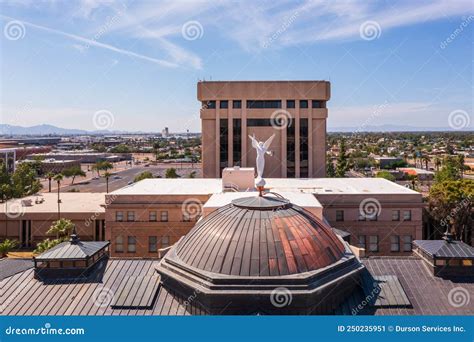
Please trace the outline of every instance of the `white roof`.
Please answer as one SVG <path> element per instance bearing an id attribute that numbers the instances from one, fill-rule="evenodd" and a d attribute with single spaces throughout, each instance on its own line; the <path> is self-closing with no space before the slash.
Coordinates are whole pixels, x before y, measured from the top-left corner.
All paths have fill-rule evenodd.
<path id="1" fill-rule="evenodd" d="M 201 195 L 218 193 L 222 191 L 222 184 L 221 179 L 183 178 L 170 179 L 162 178 L 156 178 L 152 179 L 145 179 L 117 190 L 111 193 L 113 195 L 151 195 L 155 194 L 168 195 L 166 194 L 175 195 Z"/>
<path id="2" fill-rule="evenodd" d="M 419 193 L 390 181 L 380 178 L 313 178 L 309 179 L 287 178 L 266 178 L 266 187 L 272 191 L 281 192 L 302 192 L 318 194 L 419 194 Z M 117 190 L 111 193 L 114 195 L 148 195 L 159 194 L 164 195 L 168 194 L 183 195 L 209 195 L 222 193 L 222 180 L 218 178 L 199 178 L 191 179 L 187 178 L 169 179 L 156 179 L 146 179 Z"/>
<path id="3" fill-rule="evenodd" d="M 65 192 L 60 194 L 61 204 L 60 208 L 62 213 L 75 213 L 88 212 L 86 213 L 97 212 L 101 213 L 105 212 L 105 208 L 101 205 L 105 205 L 105 193 L 73 193 Z M 54 213 L 58 211 L 57 200 L 57 193 L 54 192 L 50 193 L 42 193 L 18 199 L 9 200 L 7 205 L 9 213 Z M 5 204 L 0 205 L 0 213 L 5 213 Z"/>
<path id="4" fill-rule="evenodd" d="M 406 187 L 387 180 L 382 178 L 321 178 L 299 179 L 293 178 L 289 179 L 281 178 L 267 178 L 265 186 L 273 191 L 293 191 L 308 192 L 316 194 L 329 194 L 333 193 L 338 194 L 419 194 L 419 193 Z"/>
<path id="5" fill-rule="evenodd" d="M 253 191 L 251 192 L 231 192 L 215 194 L 210 197 L 208 201 L 204 204 L 204 208 L 218 208 L 229 204 L 232 200 L 240 198 L 249 197 L 254 197 L 258 196 L 258 191 Z M 288 192 L 279 192 L 279 196 L 280 195 L 287 199 L 292 203 L 305 208 L 322 208 L 322 206 L 317 199 L 313 195 L 308 193 Z M 265 196 L 274 196 L 269 194 Z"/>

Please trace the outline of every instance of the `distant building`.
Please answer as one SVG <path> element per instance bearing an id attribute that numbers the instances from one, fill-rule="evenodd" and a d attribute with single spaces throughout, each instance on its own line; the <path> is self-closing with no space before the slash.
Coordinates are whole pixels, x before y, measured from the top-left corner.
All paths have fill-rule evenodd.
<path id="1" fill-rule="evenodd" d="M 0 149 L 0 161 L 1 159 L 3 165 L 6 167 L 6 171 L 9 173 L 14 172 L 17 157 L 16 153 L 16 149 L 12 148 L 3 148 L 5 149 Z"/>
<path id="2" fill-rule="evenodd" d="M 406 175 L 417 176 L 418 180 L 425 181 L 429 181 L 434 179 L 435 174 L 434 172 L 418 168 L 399 168 L 399 171 L 403 172 Z"/>
<path id="3" fill-rule="evenodd" d="M 28 159 L 21 162 L 24 163 L 39 163 L 40 167 L 39 174 L 43 175 L 49 172 L 58 173 L 62 172 L 63 170 L 68 169 L 72 167 L 81 167 L 81 164 L 79 160 L 59 160 L 51 159 L 37 160 L 39 161 Z"/>
<path id="4" fill-rule="evenodd" d="M 162 137 L 165 138 L 169 137 L 169 131 L 168 127 L 165 127 L 162 131 Z"/>
<path id="5" fill-rule="evenodd" d="M 275 137 L 270 148 L 275 158 L 268 159 L 264 177 L 301 178 L 324 177 L 326 168 L 326 122 L 328 111 L 326 104 L 330 97 L 330 83 L 326 81 L 202 81 L 197 84 L 197 97 L 201 104 L 203 178 L 218 178 L 225 167 L 239 166 L 244 167 L 255 167 L 256 152 L 252 147 L 248 135 L 255 135 L 258 140 L 265 141 L 274 133 Z"/>
<path id="6" fill-rule="evenodd" d="M 397 157 L 376 157 L 374 158 L 376 162 L 376 163 L 380 169 L 390 168 L 395 164 L 404 162 L 403 158 Z"/>
<path id="7" fill-rule="evenodd" d="M 0 237 L 19 241 L 20 246 L 34 248 L 37 243 L 42 241 L 47 238 L 56 238 L 53 236 L 48 236 L 46 233 L 51 226 L 58 218 L 58 206 L 56 193 L 39 193 L 39 194 L 19 199 L 8 200 L 7 204 L 0 205 Z M 75 224 L 77 231 L 84 240 L 105 240 L 105 193 L 70 193 L 66 192 L 60 194 L 61 204 L 60 202 L 61 217 L 69 219 Z"/>

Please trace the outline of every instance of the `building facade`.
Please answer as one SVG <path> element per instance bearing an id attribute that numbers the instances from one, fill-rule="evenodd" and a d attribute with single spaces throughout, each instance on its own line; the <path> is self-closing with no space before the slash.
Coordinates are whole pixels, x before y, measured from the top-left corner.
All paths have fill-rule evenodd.
<path id="1" fill-rule="evenodd" d="M 203 178 L 218 178 L 225 167 L 239 166 L 246 167 L 255 167 L 256 152 L 252 147 L 248 135 L 254 135 L 260 140 L 267 140 L 272 134 L 276 134 L 270 147 L 273 157 L 267 161 L 264 177 L 301 178 L 324 177 L 326 165 L 325 145 L 326 141 L 326 121 L 328 114 L 326 103 L 330 98 L 330 83 L 326 81 L 201 81 L 197 87 L 197 97 L 201 104 Z"/>
<path id="2" fill-rule="evenodd" d="M 270 192 L 277 193 L 302 207 L 319 219 L 327 221 L 331 227 L 338 229 L 350 235 L 347 240 L 365 256 L 401 256 L 412 255 L 412 240 L 422 239 L 422 212 L 423 204 L 421 194 L 381 178 L 326 178 L 300 179 L 266 178 L 266 187 Z M 106 239 L 111 241 L 111 256 L 116 257 L 156 258 L 160 256 L 160 249 L 167 248 L 175 243 L 191 229 L 198 220 L 234 199 L 259 194 L 247 185 L 240 191 L 226 189 L 223 179 L 147 179 L 118 190 L 106 195 L 107 206 L 105 215 Z M 238 183 L 240 169 L 236 169 L 231 175 L 231 182 Z"/>

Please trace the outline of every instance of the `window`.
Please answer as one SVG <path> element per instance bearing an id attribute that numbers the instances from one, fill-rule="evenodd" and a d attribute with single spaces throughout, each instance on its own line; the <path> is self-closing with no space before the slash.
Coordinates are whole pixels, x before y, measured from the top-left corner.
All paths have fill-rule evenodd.
<path id="1" fill-rule="evenodd" d="M 369 251 L 372 252 L 377 252 L 379 251 L 378 242 L 378 236 L 369 236 Z"/>
<path id="2" fill-rule="evenodd" d="M 344 211 L 342 210 L 336 210 L 336 221 L 344 221 Z"/>
<path id="3" fill-rule="evenodd" d="M 163 211 L 159 214 L 161 215 L 160 220 L 162 222 L 168 222 L 168 211 Z"/>
<path id="4" fill-rule="evenodd" d="M 289 124 L 286 129 L 287 131 L 287 178 L 295 178 L 296 174 L 295 157 L 296 159 L 296 148 L 295 129 L 295 125 L 293 124 Z"/>
<path id="5" fill-rule="evenodd" d="M 136 251 L 136 237 L 134 236 L 128 236 L 128 252 L 131 253 L 135 253 Z"/>
<path id="6" fill-rule="evenodd" d="M 116 214 L 116 221 L 118 222 L 122 222 L 123 220 L 123 212 L 121 211 L 117 211 Z"/>
<path id="7" fill-rule="evenodd" d="M 317 100 L 312 100 L 312 108 L 322 108 L 322 102 Z"/>
<path id="8" fill-rule="evenodd" d="M 280 123 L 276 121 L 278 120 L 273 120 L 273 123 L 271 119 L 247 119 L 247 126 L 250 127 L 264 127 L 268 126 L 269 127 L 273 125 L 277 125 Z"/>
<path id="9" fill-rule="evenodd" d="M 300 121 L 300 177 L 305 178 L 309 177 L 309 164 L 308 155 L 309 151 L 308 128 L 309 130 L 308 123 L 308 118 L 301 118 Z"/>
<path id="10" fill-rule="evenodd" d="M 220 119 L 220 130 L 219 145 L 220 165 L 220 169 L 222 170 L 226 167 L 228 166 L 228 145 L 229 147 L 228 140 L 228 119 Z"/>
<path id="11" fill-rule="evenodd" d="M 153 253 L 157 252 L 158 248 L 157 247 L 157 237 L 155 236 L 149 236 L 149 252 L 151 253 Z"/>
<path id="12" fill-rule="evenodd" d="M 123 237 L 121 236 L 117 236 L 115 240 L 115 252 L 119 253 L 123 252 Z"/>
<path id="13" fill-rule="evenodd" d="M 161 240 L 161 248 L 164 248 L 169 247 L 169 236 L 163 236 Z"/>
<path id="14" fill-rule="evenodd" d="M 242 141 L 241 136 L 241 119 L 233 119 L 233 166 L 240 165 L 241 161 L 241 145 Z"/>
<path id="15" fill-rule="evenodd" d="M 295 100 L 287 100 L 287 108 L 295 108 Z"/>
<path id="16" fill-rule="evenodd" d="M 202 107 L 205 109 L 215 109 L 216 107 L 216 101 L 207 101 L 202 103 Z"/>
<path id="17" fill-rule="evenodd" d="M 411 210 L 405 210 L 403 213 L 403 220 L 406 221 L 411 221 Z"/>
<path id="18" fill-rule="evenodd" d="M 391 252 L 399 252 L 400 250 L 400 241 L 399 236 L 395 236 L 395 235 L 390 237 L 391 241 Z"/>
<path id="19" fill-rule="evenodd" d="M 221 100 L 220 103 L 220 109 L 227 109 L 228 107 L 228 100 Z"/>
<path id="20" fill-rule="evenodd" d="M 442 266 L 446 265 L 446 261 L 443 259 L 439 259 L 435 261 L 435 265 L 438 266 Z"/>
<path id="21" fill-rule="evenodd" d="M 358 247 L 361 248 L 366 249 L 366 236 L 364 235 L 359 235 L 358 238 Z"/>
<path id="22" fill-rule="evenodd" d="M 152 222 L 156 222 L 157 220 L 157 212 L 155 211 L 150 211 L 149 214 L 149 221 Z"/>
<path id="23" fill-rule="evenodd" d="M 233 105 L 233 108 L 236 109 L 240 109 L 242 105 L 241 100 L 234 100 L 232 101 Z"/>
<path id="24" fill-rule="evenodd" d="M 473 264 L 473 260 L 468 259 L 464 259 L 463 261 L 462 259 L 462 265 L 465 266 L 472 266 Z"/>
<path id="25" fill-rule="evenodd" d="M 308 108 L 308 100 L 300 100 L 300 108 Z"/>
<path id="26" fill-rule="evenodd" d="M 135 221 L 135 212 L 133 211 L 128 211 L 127 214 L 127 221 L 131 222 Z"/>
<path id="27" fill-rule="evenodd" d="M 400 210 L 392 210 L 392 221 L 399 221 L 400 219 Z"/>
<path id="28" fill-rule="evenodd" d="M 274 109 L 277 108 L 281 108 L 281 100 L 247 100 L 247 108 L 250 109 L 259 109 L 270 108 Z"/>
<path id="29" fill-rule="evenodd" d="M 411 252 L 412 250 L 412 236 L 410 235 L 407 235 L 403 236 L 403 251 L 406 252 Z"/>

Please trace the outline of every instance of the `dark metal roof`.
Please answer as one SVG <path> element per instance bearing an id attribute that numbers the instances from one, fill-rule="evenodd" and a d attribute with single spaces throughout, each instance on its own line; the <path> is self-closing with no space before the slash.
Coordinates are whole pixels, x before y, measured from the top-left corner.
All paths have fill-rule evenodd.
<path id="1" fill-rule="evenodd" d="M 150 308 L 143 309 L 131 308 L 115 308 L 110 305 L 103 305 L 96 301 L 99 293 L 109 294 L 110 301 L 124 285 L 129 278 L 135 276 L 153 276 L 158 262 L 151 260 L 109 259 L 100 261 L 106 266 L 97 268 L 86 281 L 75 280 L 67 284 L 52 282 L 44 283 L 33 278 L 33 270 L 29 269 L 4 279 L 1 284 L 3 298 L 9 303 L 0 314 L 5 315 L 151 315 L 207 315 L 193 298 L 179 296 L 180 288 L 167 288 L 160 285 L 157 297 Z M 474 294 L 474 282 L 460 280 L 454 281 L 433 276 L 426 268 L 422 260 L 415 258 L 371 258 L 362 260 L 373 276 L 392 274 L 397 277 L 413 307 L 374 308 L 367 306 L 368 310 L 354 311 L 358 305 L 368 300 L 362 291 L 356 291 L 342 306 L 335 310 L 335 314 L 355 314 L 396 315 L 474 315 L 474 301 L 467 302 L 464 306 L 457 307 L 451 306 L 449 294 L 452 290 L 461 287 Z"/>
<path id="2" fill-rule="evenodd" d="M 5 258 L 0 261 L 0 280 L 2 280 L 13 275 L 26 270 L 33 267 L 34 265 L 31 259 L 17 259 Z"/>
<path id="3" fill-rule="evenodd" d="M 414 245 L 418 247 L 426 253 L 433 257 L 440 258 L 466 258 L 470 259 L 474 258 L 474 248 L 461 241 L 454 241 L 449 242 L 445 240 L 413 240 Z"/>
<path id="4" fill-rule="evenodd" d="M 35 257 L 35 259 L 39 261 L 48 260 L 52 260 L 85 259 L 95 254 L 110 244 L 110 242 L 106 241 L 79 241 L 72 243 L 71 241 L 67 241 L 61 243 L 54 247 Z"/>
<path id="5" fill-rule="evenodd" d="M 334 263 L 342 258 L 345 252 L 345 248 L 343 244 L 328 226 L 305 210 L 284 200 L 266 197 L 240 200 L 218 209 L 202 220 L 176 245 L 176 257 L 187 266 L 199 270 L 216 273 L 221 275 L 244 276 L 280 276 L 298 274 L 318 270 Z"/>

